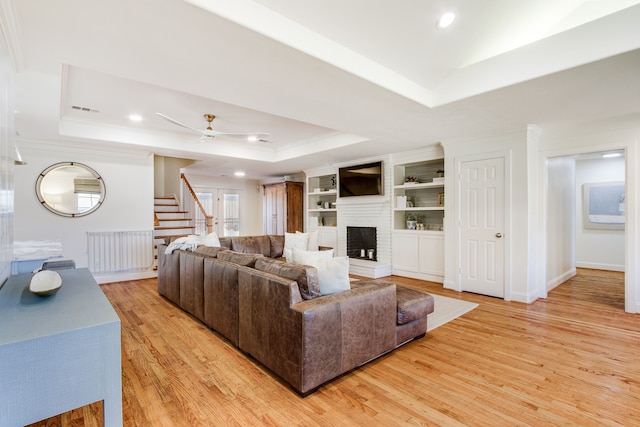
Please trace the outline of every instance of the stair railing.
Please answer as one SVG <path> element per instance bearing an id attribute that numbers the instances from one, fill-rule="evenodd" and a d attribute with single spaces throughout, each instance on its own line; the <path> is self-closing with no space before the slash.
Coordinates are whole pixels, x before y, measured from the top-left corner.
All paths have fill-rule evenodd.
<path id="1" fill-rule="evenodd" d="M 201 235 L 211 233 L 213 230 L 213 216 L 207 214 L 196 194 L 185 175 L 181 172 L 182 192 L 182 205 L 184 210 L 194 214 L 194 218 L 195 234 Z"/>

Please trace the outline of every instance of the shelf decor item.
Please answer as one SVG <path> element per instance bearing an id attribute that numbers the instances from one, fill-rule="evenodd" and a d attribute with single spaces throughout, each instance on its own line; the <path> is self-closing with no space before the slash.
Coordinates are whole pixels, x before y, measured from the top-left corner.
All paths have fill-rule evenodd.
<path id="1" fill-rule="evenodd" d="M 410 212 L 407 212 L 405 216 L 406 224 L 406 228 L 409 230 L 416 230 L 417 228 L 417 219 L 415 214 Z"/>
<path id="2" fill-rule="evenodd" d="M 438 199 L 437 199 L 439 208 L 440 207 L 444 207 L 445 199 L 444 200 L 445 194 L 444 192 L 438 194 Z"/>
<path id="3" fill-rule="evenodd" d="M 408 185 L 416 184 L 419 182 L 415 176 L 406 176 L 405 179 L 405 184 L 410 184 Z"/>

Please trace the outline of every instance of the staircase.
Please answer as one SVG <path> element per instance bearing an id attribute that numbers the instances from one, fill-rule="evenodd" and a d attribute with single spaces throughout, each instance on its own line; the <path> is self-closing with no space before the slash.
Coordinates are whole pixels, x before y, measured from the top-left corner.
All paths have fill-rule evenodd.
<path id="1" fill-rule="evenodd" d="M 195 230 L 193 223 L 193 219 L 188 217 L 189 213 L 181 210 L 176 198 L 171 195 L 166 197 L 154 197 L 154 211 L 157 221 L 154 230 L 154 244 L 156 256 L 156 262 L 157 264 L 157 244 L 168 243 L 180 237 L 194 234 Z M 158 268 L 155 263 L 153 268 Z"/>

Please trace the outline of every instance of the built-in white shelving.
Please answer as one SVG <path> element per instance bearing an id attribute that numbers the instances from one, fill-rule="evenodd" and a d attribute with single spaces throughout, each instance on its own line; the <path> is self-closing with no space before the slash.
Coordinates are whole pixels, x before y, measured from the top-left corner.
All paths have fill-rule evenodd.
<path id="1" fill-rule="evenodd" d="M 444 181 L 444 160 L 442 156 L 427 156 L 423 160 L 417 161 L 401 162 L 395 163 L 393 167 L 393 213 L 392 256 L 393 274 L 427 280 L 442 282 L 444 275 L 444 241 L 443 222 L 445 210 L 444 203 L 445 186 Z"/>

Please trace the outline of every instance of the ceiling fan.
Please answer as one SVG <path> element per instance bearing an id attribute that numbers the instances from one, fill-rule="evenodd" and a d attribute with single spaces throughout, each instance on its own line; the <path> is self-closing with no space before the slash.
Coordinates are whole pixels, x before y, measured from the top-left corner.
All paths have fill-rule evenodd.
<path id="1" fill-rule="evenodd" d="M 267 139 L 270 133 L 259 132 L 255 133 L 232 133 L 219 131 L 212 129 L 212 122 L 216 117 L 215 115 L 206 113 L 203 116 L 207 122 L 207 126 L 205 130 L 200 130 L 182 123 L 163 114 L 158 112 L 155 112 L 158 116 L 174 124 L 185 128 L 195 132 L 201 134 L 200 140 L 212 138 L 219 136 L 238 138 L 245 138 L 251 142 L 269 142 Z"/>

